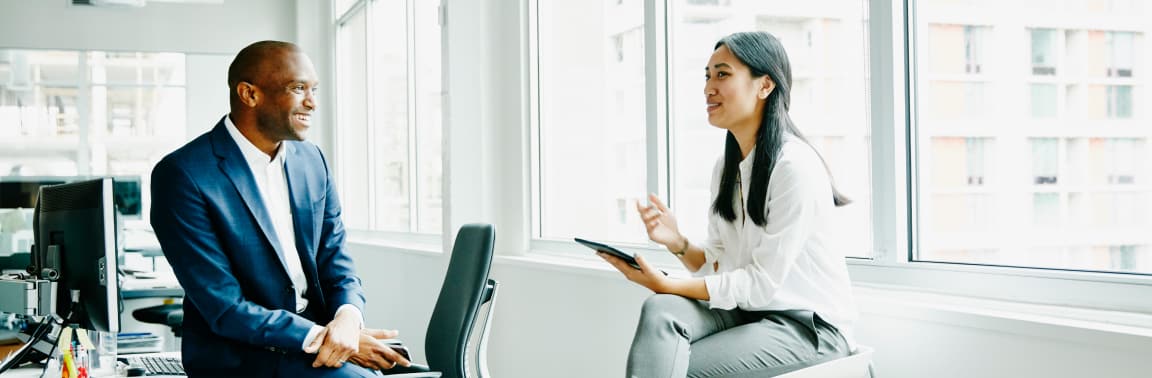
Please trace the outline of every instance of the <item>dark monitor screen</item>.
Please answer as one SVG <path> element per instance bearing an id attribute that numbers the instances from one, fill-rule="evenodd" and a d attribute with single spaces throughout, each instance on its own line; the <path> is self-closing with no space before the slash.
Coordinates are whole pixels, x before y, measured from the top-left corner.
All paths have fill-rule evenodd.
<path id="1" fill-rule="evenodd" d="M 34 238 L 42 269 L 56 269 L 56 313 L 68 322 L 77 324 L 82 328 L 117 333 L 120 327 L 119 295 L 117 270 L 118 246 L 118 215 L 114 209 L 113 180 L 109 178 L 42 187 L 34 215 Z"/>
<path id="2" fill-rule="evenodd" d="M 65 183 L 70 181 L 62 178 L 36 178 L 14 177 L 8 177 L 0 180 L 0 209 L 8 209 L 23 208 L 30 209 L 35 206 L 40 187 L 46 185 L 56 185 Z"/>
<path id="3" fill-rule="evenodd" d="M 0 178 L 0 209 L 33 208 L 37 202 L 38 191 L 41 186 L 54 185 L 99 178 L 94 176 L 9 176 Z M 113 183 L 116 209 L 121 215 L 138 219 L 142 214 L 141 181 L 139 176 L 111 176 Z"/>

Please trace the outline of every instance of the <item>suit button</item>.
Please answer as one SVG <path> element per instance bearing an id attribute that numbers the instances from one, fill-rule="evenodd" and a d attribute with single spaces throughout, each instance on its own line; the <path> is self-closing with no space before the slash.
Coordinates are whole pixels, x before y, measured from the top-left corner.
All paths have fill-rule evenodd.
<path id="1" fill-rule="evenodd" d="M 294 286 L 289 286 L 285 288 L 286 293 L 287 292 L 294 292 Z"/>

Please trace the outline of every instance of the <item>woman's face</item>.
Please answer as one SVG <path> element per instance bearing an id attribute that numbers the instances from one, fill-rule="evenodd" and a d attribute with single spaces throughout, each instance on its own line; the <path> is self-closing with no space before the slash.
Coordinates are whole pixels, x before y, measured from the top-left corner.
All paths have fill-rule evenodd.
<path id="1" fill-rule="evenodd" d="M 724 45 L 714 51 L 706 66 L 706 79 L 705 92 L 709 124 L 732 131 L 748 128 L 755 130 L 759 125 L 766 98 L 775 86 L 767 75 L 757 78 L 753 78 L 749 67 L 743 63 Z"/>

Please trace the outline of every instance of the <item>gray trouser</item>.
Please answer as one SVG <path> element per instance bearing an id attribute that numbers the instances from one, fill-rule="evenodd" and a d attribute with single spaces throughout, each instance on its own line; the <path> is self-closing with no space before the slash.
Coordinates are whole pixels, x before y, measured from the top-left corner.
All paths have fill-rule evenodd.
<path id="1" fill-rule="evenodd" d="M 770 377 L 849 355 L 849 347 L 840 332 L 811 311 L 754 311 L 709 309 L 707 302 L 688 299 L 677 295 L 657 294 L 648 298 L 644 304 L 627 363 L 627 378 L 712 377 Z"/>

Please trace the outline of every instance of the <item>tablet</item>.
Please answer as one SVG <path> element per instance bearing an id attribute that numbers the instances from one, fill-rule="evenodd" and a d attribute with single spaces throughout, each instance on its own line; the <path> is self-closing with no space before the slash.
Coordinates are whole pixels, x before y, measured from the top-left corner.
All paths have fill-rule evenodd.
<path id="1" fill-rule="evenodd" d="M 600 243 L 579 238 L 574 238 L 575 241 L 597 251 L 606 253 L 616 257 L 624 261 L 634 268 L 639 270 L 640 268 L 634 257 L 627 253 L 608 245 Z"/>

